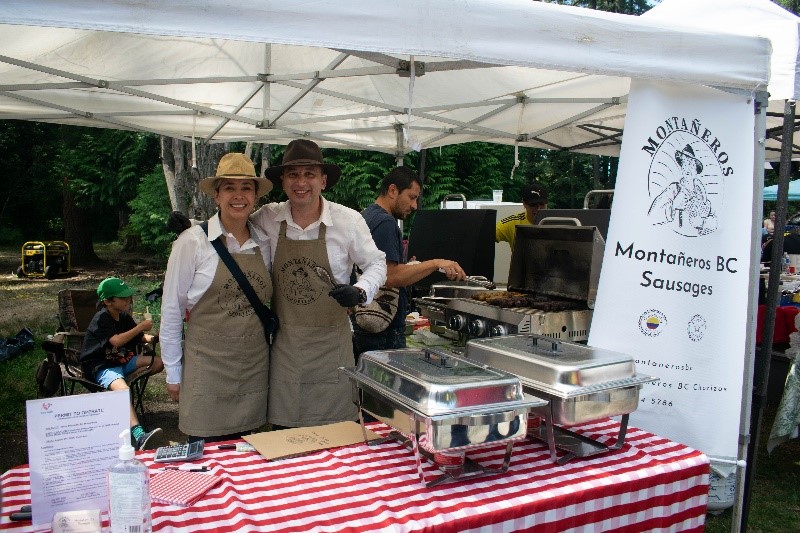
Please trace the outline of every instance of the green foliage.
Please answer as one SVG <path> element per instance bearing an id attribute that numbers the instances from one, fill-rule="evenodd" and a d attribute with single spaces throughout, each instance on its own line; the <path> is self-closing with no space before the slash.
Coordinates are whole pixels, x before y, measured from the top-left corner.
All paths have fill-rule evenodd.
<path id="1" fill-rule="evenodd" d="M 142 246 L 164 256 L 168 256 L 174 235 L 165 229 L 166 222 L 171 208 L 169 197 L 162 169 L 159 165 L 139 180 L 134 199 L 130 201 L 129 205 L 132 211 L 127 231 L 138 235 Z"/>

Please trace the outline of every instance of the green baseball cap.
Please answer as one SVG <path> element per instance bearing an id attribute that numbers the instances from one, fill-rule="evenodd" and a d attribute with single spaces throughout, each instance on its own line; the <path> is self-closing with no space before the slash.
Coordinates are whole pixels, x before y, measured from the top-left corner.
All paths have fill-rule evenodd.
<path id="1" fill-rule="evenodd" d="M 97 289 L 97 293 L 100 300 L 108 299 L 114 297 L 124 297 L 133 296 L 136 291 L 119 278 L 114 277 L 110 277 L 103 280 L 99 285 Z"/>

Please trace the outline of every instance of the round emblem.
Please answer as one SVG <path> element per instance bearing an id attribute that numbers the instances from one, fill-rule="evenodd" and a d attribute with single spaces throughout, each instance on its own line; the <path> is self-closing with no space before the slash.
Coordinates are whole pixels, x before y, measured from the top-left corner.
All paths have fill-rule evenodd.
<path id="1" fill-rule="evenodd" d="M 707 329 L 707 321 L 700 315 L 696 313 L 689 321 L 687 327 L 687 332 L 690 339 L 695 342 L 699 342 L 704 336 Z"/>
<path id="2" fill-rule="evenodd" d="M 279 274 L 278 279 L 279 289 L 284 297 L 295 305 L 308 305 L 313 303 L 323 295 L 323 283 L 313 269 L 319 265 L 307 257 L 291 259 L 279 267 Z"/>
<path id="3" fill-rule="evenodd" d="M 654 309 L 649 309 L 641 314 L 639 320 L 639 328 L 641 333 L 647 336 L 652 337 L 658 336 L 666 328 L 667 322 L 666 316 L 661 311 Z"/>

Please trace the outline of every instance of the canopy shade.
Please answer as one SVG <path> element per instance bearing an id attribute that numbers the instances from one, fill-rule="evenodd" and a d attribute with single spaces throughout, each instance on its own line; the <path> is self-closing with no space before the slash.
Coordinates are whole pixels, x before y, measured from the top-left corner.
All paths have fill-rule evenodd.
<path id="1" fill-rule="evenodd" d="M 789 182 L 788 195 L 788 200 L 791 201 L 800 200 L 800 180 L 794 180 Z M 772 185 L 764 188 L 763 193 L 763 199 L 766 201 L 777 201 L 777 193 L 778 185 Z"/>
<path id="2" fill-rule="evenodd" d="M 800 96 L 800 18 L 770 0 L 664 0 L 645 14 L 641 18 L 656 19 L 666 23 L 688 24 L 697 28 L 722 27 L 731 32 L 743 35 L 764 37 L 770 40 L 772 47 L 770 75 L 768 89 L 770 101 L 768 105 L 766 155 L 767 160 L 777 161 L 780 154 L 784 105 L 784 100 L 797 100 Z M 795 126 L 793 154 L 792 159 L 800 159 L 800 121 L 796 121 Z"/>
<path id="3" fill-rule="evenodd" d="M 178 0 L 171 2 L 112 0 L 6 0 L 0 18 L 0 119 L 17 119 L 148 131 L 179 138 L 223 142 L 237 140 L 281 144 L 303 135 L 329 147 L 368 149 L 400 154 L 417 149 L 471 141 L 484 141 L 618 156 L 630 78 L 671 80 L 748 91 L 764 88 L 768 79 L 770 48 L 768 40 L 676 25 L 655 20 L 538 2 L 409 0 L 396 2 L 318 0 L 309 4 L 287 0 Z"/>

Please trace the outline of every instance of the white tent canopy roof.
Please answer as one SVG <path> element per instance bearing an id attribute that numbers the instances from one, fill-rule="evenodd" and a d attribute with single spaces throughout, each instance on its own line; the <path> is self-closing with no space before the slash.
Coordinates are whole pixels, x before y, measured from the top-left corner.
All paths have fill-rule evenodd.
<path id="1" fill-rule="evenodd" d="M 770 77 L 767 89 L 771 97 L 768 109 L 766 154 L 767 160 L 778 160 L 780 155 L 784 106 L 784 101 L 800 99 L 800 18 L 769 0 L 664 0 L 641 17 L 668 24 L 681 23 L 701 29 L 709 26 L 722 27 L 727 31 L 743 35 L 764 37 L 770 40 L 772 47 Z M 800 159 L 800 131 L 794 134 L 794 159 Z"/>
<path id="2" fill-rule="evenodd" d="M 305 135 L 325 146 L 377 150 L 393 153 L 470 141 L 482 141 L 618 155 L 630 78 L 661 79 L 750 91 L 767 87 L 771 44 L 763 38 L 713 32 L 662 21 L 537 2 L 461 0 L 408 0 L 394 2 L 319 0 L 308 3 L 289 0 L 174 0 L 170 2 L 113 0 L 5 0 L 0 21 L 0 118 L 143 130 L 180 138 L 222 142 L 237 140 L 282 144 Z"/>

